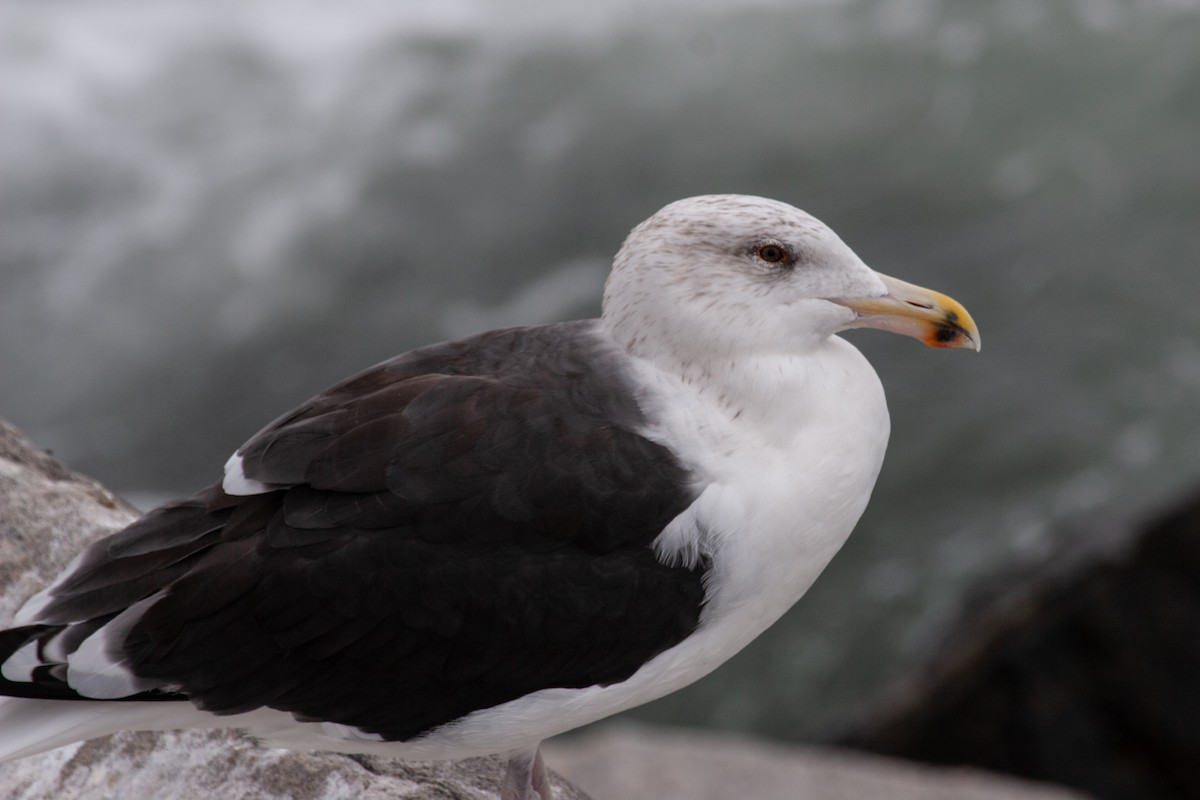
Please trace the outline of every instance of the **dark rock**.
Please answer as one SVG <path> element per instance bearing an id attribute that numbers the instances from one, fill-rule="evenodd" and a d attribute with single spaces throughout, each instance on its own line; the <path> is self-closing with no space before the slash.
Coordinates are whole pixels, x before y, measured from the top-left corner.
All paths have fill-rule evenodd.
<path id="1" fill-rule="evenodd" d="M 1065 566 L 1052 563 L 959 622 L 933 663 L 862 722 L 843 743 L 879 753 L 941 764 L 968 765 L 1071 786 L 1110 800 L 1182 800 L 1200 797 L 1200 520 L 1200 498 L 1193 498 L 1111 547 Z"/>

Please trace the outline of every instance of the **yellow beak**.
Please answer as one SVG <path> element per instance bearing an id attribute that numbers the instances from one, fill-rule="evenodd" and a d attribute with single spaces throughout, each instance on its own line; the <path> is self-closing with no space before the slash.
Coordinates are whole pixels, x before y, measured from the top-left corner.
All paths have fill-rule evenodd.
<path id="1" fill-rule="evenodd" d="M 847 328 L 871 327 L 889 331 L 917 338 L 930 346 L 980 349 L 980 334 L 971 316 L 961 304 L 946 295 L 881 274 L 879 275 L 889 291 L 883 297 L 860 298 L 833 298 L 834 302 L 854 310 L 858 316 Z"/>

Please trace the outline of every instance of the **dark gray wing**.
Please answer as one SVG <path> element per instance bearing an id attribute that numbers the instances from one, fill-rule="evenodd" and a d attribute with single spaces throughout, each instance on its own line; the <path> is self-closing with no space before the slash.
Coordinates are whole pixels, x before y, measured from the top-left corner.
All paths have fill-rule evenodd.
<path id="1" fill-rule="evenodd" d="M 196 498 L 157 511 L 93 548 L 58 587 L 37 622 L 95 628 L 132 603 L 162 592 L 119 641 L 120 654 L 143 684 L 168 686 L 218 714 L 266 706 L 358 727 L 389 739 L 407 739 L 469 713 L 542 689 L 617 683 L 695 630 L 704 598 L 703 568 L 670 567 L 656 560 L 650 543 L 692 501 L 700 488 L 669 450 L 639 435 L 643 418 L 617 359 L 600 346 L 588 322 L 495 332 L 411 352 L 334 387 L 262 431 L 240 450 L 245 477 L 272 487 L 260 494 L 237 498 L 215 488 Z M 48 639 L 71 630 L 48 626 L 37 634 Z"/>

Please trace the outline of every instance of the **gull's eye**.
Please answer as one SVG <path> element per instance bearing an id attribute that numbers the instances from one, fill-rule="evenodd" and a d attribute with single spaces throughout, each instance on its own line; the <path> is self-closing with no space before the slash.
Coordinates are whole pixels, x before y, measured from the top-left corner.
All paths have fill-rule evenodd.
<path id="1" fill-rule="evenodd" d="M 791 259 L 790 255 L 786 249 L 778 244 L 770 243 L 765 243 L 757 246 L 754 251 L 756 256 L 764 262 L 772 264 L 787 264 Z"/>

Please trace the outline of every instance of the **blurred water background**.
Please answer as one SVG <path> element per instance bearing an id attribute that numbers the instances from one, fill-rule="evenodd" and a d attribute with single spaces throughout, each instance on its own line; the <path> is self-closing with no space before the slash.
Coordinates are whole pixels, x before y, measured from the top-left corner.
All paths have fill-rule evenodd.
<path id="1" fill-rule="evenodd" d="M 72 466 L 145 503 L 211 483 L 228 453 L 271 417 L 350 372 L 422 343 L 493 327 L 595 315 L 608 261 L 630 227 L 673 198 L 709 192 L 757 193 L 791 202 L 823 218 L 874 268 L 951 293 L 970 308 L 983 331 L 983 354 L 933 351 L 877 331 L 851 334 L 881 372 L 893 411 L 893 441 L 873 502 L 855 535 L 811 593 L 782 622 L 708 680 L 635 713 L 643 718 L 755 731 L 789 739 L 827 736 L 923 653 L 977 583 L 1020 562 L 1075 547 L 1200 481 L 1200 3 L 1195 0 L 857 0 L 556 3 L 425 0 L 418 2 L 9 0 L 0 6 L 0 412 Z"/>

